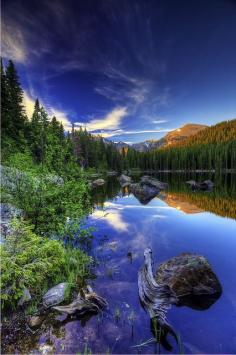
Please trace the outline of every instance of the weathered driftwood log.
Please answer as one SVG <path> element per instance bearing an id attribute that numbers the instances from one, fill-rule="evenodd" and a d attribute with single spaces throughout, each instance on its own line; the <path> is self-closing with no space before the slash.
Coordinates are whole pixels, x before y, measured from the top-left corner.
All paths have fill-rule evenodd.
<path id="1" fill-rule="evenodd" d="M 188 253 L 184 253 L 161 264 L 158 268 L 155 277 L 153 274 L 153 268 L 152 253 L 151 249 L 145 249 L 144 254 L 144 265 L 140 270 L 138 276 L 139 297 L 143 306 L 149 313 L 151 320 L 155 320 L 162 329 L 165 337 L 169 331 L 178 342 L 177 337 L 173 329 L 167 321 L 166 314 L 171 305 L 183 306 L 184 305 L 196 309 L 205 309 L 209 307 L 220 297 L 222 290 L 220 283 L 207 260 L 202 256 Z"/>
<path id="2" fill-rule="evenodd" d="M 165 333 L 165 337 L 169 331 L 175 338 L 177 342 L 177 338 L 176 333 L 168 322 L 166 316 L 167 311 L 171 306 L 171 304 L 175 303 L 177 300 L 175 295 L 167 285 L 157 283 L 153 275 L 153 267 L 152 252 L 150 248 L 144 250 L 144 265 L 140 270 L 138 276 L 138 284 L 140 301 L 143 306 L 149 313 L 151 320 L 156 320 L 158 325 L 160 326 Z"/>
<path id="3" fill-rule="evenodd" d="M 71 303 L 67 305 L 63 306 L 56 306 L 52 307 L 53 309 L 66 314 L 71 315 L 77 313 L 75 314 L 83 315 L 87 313 L 97 313 L 108 305 L 105 299 L 99 296 L 94 292 L 90 286 L 87 286 L 87 288 L 82 290 L 78 295 L 76 299 Z"/>

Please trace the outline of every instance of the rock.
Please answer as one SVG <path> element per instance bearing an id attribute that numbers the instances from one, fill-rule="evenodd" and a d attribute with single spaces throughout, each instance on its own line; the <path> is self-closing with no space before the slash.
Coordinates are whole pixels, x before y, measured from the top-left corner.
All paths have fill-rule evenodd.
<path id="1" fill-rule="evenodd" d="M 164 190 L 164 189 L 168 188 L 168 183 L 165 183 L 158 180 L 152 177 L 148 176 L 143 176 L 140 183 L 142 186 L 145 185 L 152 187 L 155 187 L 160 190 Z"/>
<path id="2" fill-rule="evenodd" d="M 116 176 L 117 174 L 117 172 L 115 171 L 108 171 L 107 174 L 107 176 Z"/>
<path id="3" fill-rule="evenodd" d="M 38 348 L 40 354 L 45 355 L 51 354 L 55 354 L 55 350 L 53 346 L 47 344 L 43 344 L 39 346 L 39 350 Z"/>
<path id="4" fill-rule="evenodd" d="M 130 177 L 126 175 L 122 174 L 118 179 L 121 185 L 121 186 L 125 187 L 123 186 L 128 186 L 131 182 L 132 181 L 131 177 Z"/>
<path id="5" fill-rule="evenodd" d="M 92 178 L 95 178 L 101 176 L 101 174 L 99 173 L 92 173 L 88 175 Z"/>
<path id="6" fill-rule="evenodd" d="M 207 191 L 211 190 L 214 186 L 214 183 L 210 180 L 206 180 L 200 183 L 198 183 L 194 180 L 190 180 L 185 183 L 188 184 L 192 189 L 193 190 L 200 190 Z"/>
<path id="7" fill-rule="evenodd" d="M 194 180 L 188 180 L 190 181 L 186 181 L 186 185 L 187 184 L 193 189 L 195 189 L 197 185 L 196 181 Z"/>
<path id="8" fill-rule="evenodd" d="M 201 190 L 210 190 L 214 187 L 214 183 L 210 180 L 207 180 L 203 181 L 203 182 L 199 184 Z"/>
<path id="9" fill-rule="evenodd" d="M 46 294 L 43 297 L 43 303 L 44 307 L 48 308 L 55 305 L 59 304 L 64 301 L 65 297 L 65 293 L 67 288 L 69 284 L 66 281 L 55 286 L 48 290 Z"/>
<path id="10" fill-rule="evenodd" d="M 95 187 L 101 186 L 105 184 L 105 180 L 103 179 L 97 179 L 92 182 L 92 186 Z"/>
<path id="11" fill-rule="evenodd" d="M 139 183 L 135 183 L 137 184 L 131 184 L 130 187 L 130 192 L 132 192 L 135 197 L 141 202 L 139 203 L 145 204 L 149 203 L 159 192 L 159 189 L 155 187 L 146 185 L 142 185 Z"/>
<path id="12" fill-rule="evenodd" d="M 167 261 L 163 263 L 158 267 L 156 275 L 156 279 L 158 283 L 168 285 L 169 287 L 176 295 L 179 298 L 186 296 L 212 295 L 216 294 L 220 294 L 222 290 L 221 286 L 209 263 L 205 257 L 188 253 L 184 253 Z"/>
<path id="13" fill-rule="evenodd" d="M 21 306 L 26 303 L 30 301 L 31 299 L 31 295 L 28 289 L 29 288 L 24 287 L 23 294 L 18 302 L 18 306 Z"/>
<path id="14" fill-rule="evenodd" d="M 64 182 L 63 178 L 57 175 L 47 175 L 45 178 L 45 180 L 51 183 L 58 185 L 63 185 L 64 183 Z"/>
<path id="15" fill-rule="evenodd" d="M 29 326 L 32 328 L 38 327 L 41 326 L 41 325 L 45 319 L 47 317 L 44 315 L 40 316 L 31 316 L 28 321 Z"/>
<path id="16" fill-rule="evenodd" d="M 12 205 L 8 203 L 2 203 L 0 204 L 1 220 L 1 235 L 4 236 L 8 235 L 12 232 L 11 231 L 10 225 L 13 218 L 17 218 L 23 216 L 23 211 Z"/>

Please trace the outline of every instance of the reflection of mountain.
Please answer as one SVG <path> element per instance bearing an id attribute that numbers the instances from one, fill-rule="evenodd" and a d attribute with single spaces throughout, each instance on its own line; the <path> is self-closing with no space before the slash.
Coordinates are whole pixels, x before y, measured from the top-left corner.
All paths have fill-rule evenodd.
<path id="1" fill-rule="evenodd" d="M 181 211 L 187 214 L 193 214 L 203 212 L 204 210 L 198 207 L 194 204 L 190 202 L 185 200 L 181 195 L 174 193 L 167 193 L 163 195 L 161 195 L 161 199 L 163 199 L 169 206 Z"/>
<path id="2" fill-rule="evenodd" d="M 223 195 L 222 197 L 214 193 L 215 192 L 209 193 L 204 192 L 200 193 L 196 193 L 180 192 L 178 193 L 168 193 L 161 198 L 170 206 L 189 214 L 193 213 L 197 213 L 205 211 L 214 213 L 223 217 L 227 217 L 236 219 L 236 199 Z"/>

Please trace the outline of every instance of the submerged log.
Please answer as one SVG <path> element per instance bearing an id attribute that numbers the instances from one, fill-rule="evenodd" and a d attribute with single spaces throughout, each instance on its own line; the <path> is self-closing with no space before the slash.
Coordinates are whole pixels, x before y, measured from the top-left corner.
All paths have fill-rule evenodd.
<path id="1" fill-rule="evenodd" d="M 63 313 L 65 313 L 69 315 L 76 314 L 83 315 L 89 313 L 97 313 L 108 305 L 105 299 L 99 296 L 94 292 L 90 286 L 86 286 L 88 287 L 83 289 L 82 290 L 78 295 L 76 299 L 71 303 L 67 305 L 63 306 L 58 306 L 52 307 L 53 309 Z"/>
<path id="2" fill-rule="evenodd" d="M 157 270 L 156 276 L 153 275 L 153 266 L 152 253 L 151 249 L 145 249 L 144 254 L 144 264 L 138 274 L 138 284 L 140 301 L 143 306 L 149 313 L 152 326 L 155 322 L 155 326 L 161 328 L 161 336 L 164 337 L 164 342 L 167 345 L 166 337 L 168 332 L 173 335 L 178 343 L 178 338 L 175 332 L 168 322 L 166 315 L 168 310 L 172 305 L 181 306 L 188 306 L 194 309 L 207 309 L 220 297 L 222 290 L 220 283 L 211 268 L 209 263 L 203 256 L 186 253 L 184 253 L 165 262 L 160 265 Z"/>
<path id="3" fill-rule="evenodd" d="M 144 252 L 144 265 L 140 270 L 138 274 L 138 281 L 139 295 L 142 306 L 149 312 L 150 318 L 156 318 L 161 325 L 169 325 L 166 318 L 166 314 L 172 303 L 176 303 L 177 299 L 175 295 L 171 290 L 169 286 L 162 283 L 157 283 L 153 275 L 153 267 L 152 252 L 150 248 L 146 248 Z"/>

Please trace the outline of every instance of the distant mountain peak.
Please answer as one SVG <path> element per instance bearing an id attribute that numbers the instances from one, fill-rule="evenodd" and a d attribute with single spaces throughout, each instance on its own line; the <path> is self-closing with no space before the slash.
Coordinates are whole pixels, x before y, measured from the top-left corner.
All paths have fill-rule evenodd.
<path id="1" fill-rule="evenodd" d="M 168 132 L 165 136 L 160 139 L 157 140 L 153 139 L 149 139 L 143 142 L 132 144 L 132 148 L 138 151 L 143 152 L 162 147 L 172 145 L 178 142 L 182 141 L 190 136 L 194 135 L 200 131 L 208 127 L 208 126 L 200 124 L 188 123 L 172 131 Z"/>

